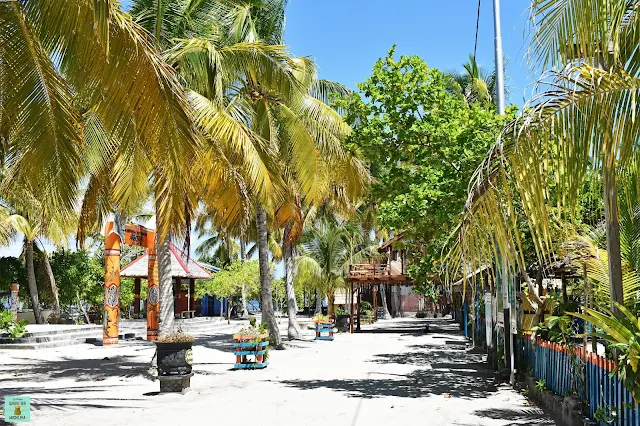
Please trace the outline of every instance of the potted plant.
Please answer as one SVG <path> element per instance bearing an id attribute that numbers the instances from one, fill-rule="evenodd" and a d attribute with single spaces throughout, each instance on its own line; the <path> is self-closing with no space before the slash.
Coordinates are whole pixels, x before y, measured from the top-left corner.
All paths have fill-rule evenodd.
<path id="1" fill-rule="evenodd" d="M 2 332 L 0 338 L 0 343 L 5 343 L 6 340 L 11 343 L 15 343 L 17 338 L 20 343 L 20 339 L 26 334 L 27 330 L 26 331 L 27 322 L 23 320 L 16 322 L 14 320 L 12 311 L 6 310 L 0 312 L 0 332 Z"/>
<path id="2" fill-rule="evenodd" d="M 179 330 L 179 331 L 162 336 L 156 341 L 158 374 L 160 381 L 160 392 L 181 392 L 190 387 L 190 379 L 192 375 L 192 362 L 193 358 L 192 351 L 192 346 L 194 341 L 194 337 Z"/>
<path id="3" fill-rule="evenodd" d="M 236 358 L 235 369 L 260 369 L 268 367 L 269 346 L 269 336 L 266 326 L 264 322 L 257 328 L 255 318 L 251 318 L 249 327 L 243 328 L 233 335 L 234 343 L 234 354 Z"/>
<path id="4" fill-rule="evenodd" d="M 335 324 L 333 320 L 329 316 L 323 315 L 318 315 L 313 318 L 315 325 L 315 340 L 325 340 L 332 341 L 334 340 Z"/>

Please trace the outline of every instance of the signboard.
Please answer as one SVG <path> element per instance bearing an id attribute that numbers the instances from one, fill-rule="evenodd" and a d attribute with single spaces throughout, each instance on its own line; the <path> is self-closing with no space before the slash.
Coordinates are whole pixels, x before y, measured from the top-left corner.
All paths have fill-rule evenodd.
<path id="1" fill-rule="evenodd" d="M 125 227 L 125 239 L 124 243 L 128 245 L 137 246 L 148 248 L 152 246 L 155 235 L 154 231 L 139 225 L 127 224 Z"/>
<path id="2" fill-rule="evenodd" d="M 4 413 L 4 421 L 9 423 L 28 422 L 30 421 L 30 397 L 16 396 L 5 396 Z"/>

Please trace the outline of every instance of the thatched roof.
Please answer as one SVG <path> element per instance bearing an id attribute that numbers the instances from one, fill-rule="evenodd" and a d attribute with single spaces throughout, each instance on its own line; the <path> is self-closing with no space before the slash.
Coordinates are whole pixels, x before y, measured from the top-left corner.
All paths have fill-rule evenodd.
<path id="1" fill-rule="evenodd" d="M 171 275 L 175 278 L 181 278 L 206 279 L 211 277 L 210 273 L 200 264 L 188 256 L 181 250 L 172 243 L 170 244 L 171 257 Z M 120 270 L 120 277 L 139 278 L 147 278 L 148 272 L 148 253 L 145 253 L 134 260 L 125 267 Z"/>

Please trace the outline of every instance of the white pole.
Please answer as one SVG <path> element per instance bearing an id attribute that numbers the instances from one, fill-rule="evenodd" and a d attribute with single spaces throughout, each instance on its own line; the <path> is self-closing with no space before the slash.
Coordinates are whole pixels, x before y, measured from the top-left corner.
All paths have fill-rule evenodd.
<path id="1" fill-rule="evenodd" d="M 495 51 L 495 62 L 496 84 L 496 93 L 498 114 L 503 115 L 505 112 L 504 76 L 502 44 L 501 32 L 500 13 L 500 0 L 493 0 L 494 12 Z"/>

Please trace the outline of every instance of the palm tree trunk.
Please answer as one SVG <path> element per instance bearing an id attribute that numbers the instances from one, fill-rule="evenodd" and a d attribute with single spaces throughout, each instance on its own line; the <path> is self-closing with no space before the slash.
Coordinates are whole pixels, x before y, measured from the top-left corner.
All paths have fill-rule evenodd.
<path id="1" fill-rule="evenodd" d="M 391 309 L 393 317 L 399 317 L 398 300 L 397 294 L 398 286 L 393 285 L 395 286 L 391 286 Z"/>
<path id="2" fill-rule="evenodd" d="M 243 281 L 241 288 L 241 295 L 242 311 L 240 317 L 243 319 L 248 319 L 249 315 L 247 302 L 246 289 L 245 283 Z M 246 256 L 246 244 L 241 237 L 240 243 L 241 257 L 241 262 L 244 263 Z"/>
<path id="3" fill-rule="evenodd" d="M 256 216 L 257 222 L 258 243 L 259 253 L 259 261 L 261 292 L 261 301 L 262 321 L 267 323 L 268 328 L 272 345 L 277 346 L 281 346 L 281 339 L 274 310 L 271 283 L 271 272 L 269 267 L 268 248 L 268 242 L 266 216 L 266 212 L 262 206 L 258 203 Z"/>
<path id="4" fill-rule="evenodd" d="M 384 319 L 391 319 L 391 315 L 388 308 L 387 304 L 386 293 L 386 285 L 383 284 L 379 286 L 382 300 L 382 305 L 384 312 Z"/>
<path id="5" fill-rule="evenodd" d="M 91 324 L 91 322 L 89 317 L 86 311 L 83 306 L 78 292 L 76 292 L 76 298 L 77 306 L 79 310 L 83 315 L 86 321 L 86 324 Z"/>
<path id="6" fill-rule="evenodd" d="M 327 300 L 328 298 L 328 316 L 331 318 L 335 319 L 335 289 L 331 286 L 328 291 Z"/>
<path id="7" fill-rule="evenodd" d="M 283 252 L 285 282 L 287 297 L 288 329 L 288 337 L 291 339 L 301 339 L 301 330 L 296 318 L 297 312 L 297 305 L 293 282 L 293 246 L 290 238 L 291 230 L 291 224 L 286 224 L 284 231 L 284 254 Z"/>
<path id="8" fill-rule="evenodd" d="M 171 273 L 171 248 L 170 250 L 171 239 L 170 232 L 163 239 L 159 232 L 157 235 L 157 255 L 158 273 L 160 296 L 160 306 L 159 333 L 160 337 L 164 336 L 172 332 L 174 324 L 174 304 L 173 285 Z"/>
<path id="9" fill-rule="evenodd" d="M 54 300 L 53 312 L 59 316 L 60 312 L 59 294 L 57 285 L 55 279 L 48 256 L 47 252 L 42 247 L 42 253 L 44 262 L 45 270 L 49 280 Z"/>
<path id="10" fill-rule="evenodd" d="M 25 259 L 27 271 L 27 277 L 31 299 L 33 307 L 35 320 L 37 324 L 44 324 L 43 314 L 39 302 L 38 291 L 35 277 L 34 264 L 33 240 L 25 238 L 24 242 L 25 246 Z"/>
<path id="11" fill-rule="evenodd" d="M 322 295 L 320 290 L 316 290 L 316 303 L 315 308 L 314 315 L 321 315 L 322 313 Z"/>
<path id="12" fill-rule="evenodd" d="M 620 313 L 615 303 L 623 304 L 624 298 L 622 283 L 621 251 L 620 246 L 620 228 L 618 216 L 617 188 L 616 183 L 615 168 L 605 164 L 603 168 L 604 180 L 604 209 L 606 228 L 607 246 L 610 281 L 610 291 L 612 308 L 612 312 Z"/>

